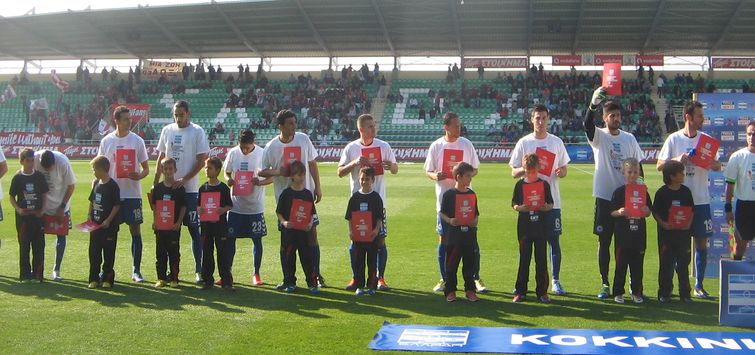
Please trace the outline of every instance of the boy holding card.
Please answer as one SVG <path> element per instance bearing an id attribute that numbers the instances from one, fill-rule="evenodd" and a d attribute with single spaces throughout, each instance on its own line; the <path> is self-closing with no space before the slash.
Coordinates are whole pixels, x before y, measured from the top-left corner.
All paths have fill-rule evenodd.
<path id="1" fill-rule="evenodd" d="M 657 223 L 658 246 L 659 252 L 659 281 L 658 300 L 662 303 L 669 303 L 673 284 L 674 270 L 677 274 L 680 300 L 687 303 L 692 301 L 690 297 L 691 289 L 689 278 L 689 267 L 691 256 L 691 245 L 690 240 L 693 217 L 694 199 L 691 190 L 684 184 L 686 167 L 680 162 L 673 160 L 669 160 L 662 166 L 663 181 L 665 185 L 660 187 L 655 195 L 653 207 L 653 216 Z"/>
<path id="2" fill-rule="evenodd" d="M 35 152 L 30 148 L 25 148 L 19 152 L 19 157 L 22 167 L 12 178 L 9 194 L 10 202 L 16 213 L 16 228 L 18 235 L 20 254 L 19 266 L 20 270 L 19 281 L 24 282 L 34 280 L 43 282 L 44 256 L 44 249 L 43 210 L 46 200 L 46 195 L 49 189 L 44 175 L 34 169 L 34 158 Z M 30 264 L 29 255 L 31 251 L 32 259 Z"/>
<path id="3" fill-rule="evenodd" d="M 229 263 L 228 251 L 230 242 L 228 235 L 227 213 L 232 207 L 232 203 L 230 190 L 226 184 L 218 180 L 218 176 L 222 168 L 222 161 L 216 157 L 211 157 L 206 160 L 205 170 L 208 181 L 200 187 L 199 192 L 200 205 L 197 210 L 200 216 L 203 247 L 202 254 L 202 290 L 210 290 L 214 284 L 213 274 L 215 270 L 214 250 L 217 246 L 217 263 L 221 280 L 222 288 L 229 291 L 234 291 L 233 280 Z"/>
<path id="4" fill-rule="evenodd" d="M 103 288 L 111 288 L 114 282 L 114 269 L 115 255 L 119 225 L 116 219 L 121 208 L 120 189 L 118 185 L 109 175 L 110 162 L 105 156 L 97 156 L 90 162 L 96 179 L 89 196 L 89 208 L 88 219 L 101 227 L 90 233 L 89 248 L 89 283 L 88 288 L 96 288 L 100 281 Z"/>
<path id="5" fill-rule="evenodd" d="M 683 128 L 669 135 L 659 153 L 657 161 L 657 169 L 661 172 L 665 163 L 672 160 L 678 161 L 685 165 L 686 171 L 685 185 L 691 189 L 695 205 L 691 229 L 695 247 L 696 281 L 694 291 L 695 296 L 701 298 L 711 298 L 703 286 L 707 261 L 707 239 L 713 235 L 713 224 L 711 216 L 709 186 L 709 170 L 721 171 L 721 163 L 715 159 L 718 142 L 714 139 L 701 131 L 705 119 L 702 104 L 696 100 L 685 103 L 684 110 L 684 116 L 685 124 Z"/>
<path id="6" fill-rule="evenodd" d="M 168 283 L 172 287 L 177 287 L 180 261 L 180 250 L 179 245 L 181 225 L 186 212 L 186 193 L 183 186 L 177 186 L 175 179 L 176 163 L 173 158 L 166 157 L 161 160 L 159 167 L 164 180 L 155 184 L 149 195 L 150 205 L 154 213 L 153 228 L 156 234 L 156 268 L 158 280 L 155 285 L 156 288 L 165 287 Z M 166 274 L 170 266 L 170 275 Z"/>
<path id="7" fill-rule="evenodd" d="M 440 216 L 448 232 L 446 236 L 446 282 L 444 292 L 447 302 L 456 302 L 457 274 L 459 264 L 463 261 L 462 273 L 464 281 L 465 297 L 472 302 L 478 302 L 479 298 L 476 293 L 474 274 L 476 255 L 475 249 L 478 248 L 477 237 L 477 226 L 479 213 L 476 195 L 469 187 L 475 169 L 469 164 L 462 162 L 454 167 L 453 174 L 455 182 L 454 187 L 444 193 L 441 204 Z"/>
<path id="8" fill-rule="evenodd" d="M 538 177 L 539 159 L 537 155 L 532 152 L 524 156 L 522 164 L 525 170 L 525 174 L 515 185 L 512 201 L 512 208 L 518 212 L 517 230 L 519 249 L 519 260 L 518 271 L 513 301 L 515 303 L 523 302 L 526 297 L 529 274 L 529 268 L 534 246 L 536 277 L 536 294 L 540 302 L 548 303 L 552 302 L 547 293 L 548 278 L 547 261 L 547 235 L 545 221 L 546 213 L 552 209 L 553 203 L 550 186 L 547 182 Z"/>
<path id="9" fill-rule="evenodd" d="M 350 223 L 349 235 L 353 245 L 350 251 L 352 263 L 352 268 L 356 269 L 355 295 L 364 295 L 366 285 L 368 295 L 374 295 L 378 286 L 377 271 L 377 252 L 380 232 L 383 232 L 383 201 L 379 193 L 372 189 L 375 178 L 375 169 L 368 166 L 360 169 L 359 176 L 360 189 L 352 195 L 349 201 L 345 217 Z M 368 272 L 366 281 L 364 274 L 366 261 Z"/>
<path id="10" fill-rule="evenodd" d="M 627 158 L 623 164 L 623 173 L 627 184 L 616 189 L 613 194 L 611 215 L 615 218 L 614 228 L 616 240 L 615 247 L 615 259 L 616 265 L 614 277 L 613 292 L 615 303 L 625 303 L 624 297 L 627 267 L 630 271 L 630 278 L 631 298 L 634 303 L 644 303 L 643 286 L 643 268 L 646 245 L 646 227 L 645 218 L 649 216 L 651 212 L 649 208 L 652 204 L 646 186 L 637 182 L 640 175 L 639 160 L 632 158 Z"/>
<path id="11" fill-rule="evenodd" d="M 321 292 L 317 281 L 318 277 L 314 270 L 311 253 L 307 240 L 307 232 L 313 228 L 313 217 L 316 213 L 313 195 L 305 186 L 306 170 L 305 164 L 297 160 L 290 163 L 290 175 L 291 185 L 282 191 L 276 209 L 281 237 L 280 257 L 284 279 L 276 288 L 291 294 L 296 288 L 296 256 L 298 251 L 301 264 L 310 292 L 315 294 Z"/>

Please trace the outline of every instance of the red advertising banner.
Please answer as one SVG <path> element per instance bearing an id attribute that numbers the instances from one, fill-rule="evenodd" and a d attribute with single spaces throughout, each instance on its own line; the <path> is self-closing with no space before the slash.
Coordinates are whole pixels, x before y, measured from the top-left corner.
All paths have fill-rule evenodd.
<path id="1" fill-rule="evenodd" d="M 289 216 L 289 220 L 288 220 L 291 225 L 291 229 L 301 230 L 304 231 L 306 227 L 312 220 L 312 209 L 313 205 L 312 202 L 299 199 L 293 199 Z"/>
<path id="2" fill-rule="evenodd" d="M 735 69 L 751 69 L 755 68 L 755 58 L 743 58 L 721 57 L 716 58 L 712 58 L 712 68 Z"/>
<path id="3" fill-rule="evenodd" d="M 552 66 L 578 66 L 582 65 L 582 55 L 553 55 L 552 58 Z"/>
<path id="4" fill-rule="evenodd" d="M 464 58 L 462 62 L 464 68 L 476 68 L 481 66 L 485 68 L 525 68 L 529 65 L 526 57 L 497 57 L 495 58 Z"/>
<path id="5" fill-rule="evenodd" d="M 606 95 L 616 96 L 620 96 L 622 93 L 621 63 L 607 63 L 604 64 L 602 80 L 602 85 L 606 90 Z"/>
<path id="6" fill-rule="evenodd" d="M 465 226 L 469 226 L 472 222 L 476 216 L 476 196 L 472 194 L 457 194 L 455 201 L 455 217 L 458 221 L 460 225 Z"/>
<path id="7" fill-rule="evenodd" d="M 651 66 L 664 66 L 664 55 L 636 55 L 636 65 Z"/>
<path id="8" fill-rule="evenodd" d="M 352 240 L 356 242 L 372 242 L 372 215 L 370 211 L 352 211 L 350 223 L 352 235 Z"/>
<path id="9" fill-rule="evenodd" d="M 376 176 L 385 174 L 382 163 L 382 155 L 380 147 L 372 147 L 368 148 L 361 148 L 361 156 L 367 157 L 369 164 L 375 171 Z"/>
<path id="10" fill-rule="evenodd" d="M 132 103 L 126 104 L 112 104 L 110 110 L 111 113 L 114 112 L 115 108 L 119 106 L 126 106 L 129 110 L 130 117 L 132 122 L 132 126 L 141 121 L 149 122 L 150 116 L 150 112 L 151 104 L 144 104 L 140 103 L 136 104 Z"/>
<path id="11" fill-rule="evenodd" d="M 625 62 L 624 57 L 623 55 L 595 55 L 594 58 L 594 64 L 595 66 L 599 66 L 603 65 L 607 63 L 616 63 L 621 64 Z M 619 68 L 620 70 L 620 66 L 619 64 Z"/>
<path id="12" fill-rule="evenodd" d="M 646 206 L 647 189 L 646 185 L 638 184 L 627 184 L 625 190 L 625 201 L 624 206 L 627 217 L 636 219 L 645 218 L 644 214 L 641 209 Z"/>
<path id="13" fill-rule="evenodd" d="M 19 145 L 22 146 L 39 146 L 58 145 L 64 143 L 62 133 L 43 133 L 21 132 L 0 132 L 0 145 L 5 146 Z"/>

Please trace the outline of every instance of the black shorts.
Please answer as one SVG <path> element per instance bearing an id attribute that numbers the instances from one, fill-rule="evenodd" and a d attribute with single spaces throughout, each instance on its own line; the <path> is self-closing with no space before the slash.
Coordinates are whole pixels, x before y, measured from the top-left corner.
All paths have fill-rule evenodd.
<path id="1" fill-rule="evenodd" d="M 611 216 L 611 201 L 599 198 L 595 198 L 594 220 L 594 224 L 593 233 L 596 235 L 613 235 L 614 231 L 614 217 Z"/>
<path id="2" fill-rule="evenodd" d="M 749 201 L 737 200 L 735 214 L 735 227 L 741 239 L 751 241 L 755 238 L 755 217 L 755 201 Z"/>

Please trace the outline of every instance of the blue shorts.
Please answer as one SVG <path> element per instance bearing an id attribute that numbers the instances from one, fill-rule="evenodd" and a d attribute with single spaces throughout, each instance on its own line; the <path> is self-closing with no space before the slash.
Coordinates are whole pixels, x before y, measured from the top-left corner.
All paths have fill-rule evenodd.
<path id="1" fill-rule="evenodd" d="M 199 227 L 200 223 L 199 216 L 197 212 L 198 204 L 198 193 L 185 193 L 186 211 L 183 221 L 183 225 L 191 227 Z"/>
<path id="2" fill-rule="evenodd" d="M 545 216 L 545 221 L 546 231 L 549 237 L 556 237 L 560 236 L 562 232 L 561 213 L 561 209 L 551 209 Z"/>
<path id="3" fill-rule="evenodd" d="M 267 235 L 267 230 L 264 213 L 255 214 L 249 215 L 229 212 L 228 217 L 228 236 L 231 238 L 260 238 Z"/>
<path id="4" fill-rule="evenodd" d="M 441 236 L 445 236 L 445 235 L 447 228 L 445 223 L 440 216 L 440 213 L 437 214 L 436 225 L 436 232 Z"/>
<path id="5" fill-rule="evenodd" d="M 143 223 L 142 203 L 142 199 L 138 198 L 130 198 L 121 200 L 121 205 L 119 215 L 119 222 L 124 223 L 128 225 L 139 225 Z"/>
<path id="6" fill-rule="evenodd" d="M 691 227 L 691 233 L 694 238 L 710 238 L 713 234 L 713 224 L 711 216 L 710 204 L 704 205 L 694 205 L 693 219 Z"/>

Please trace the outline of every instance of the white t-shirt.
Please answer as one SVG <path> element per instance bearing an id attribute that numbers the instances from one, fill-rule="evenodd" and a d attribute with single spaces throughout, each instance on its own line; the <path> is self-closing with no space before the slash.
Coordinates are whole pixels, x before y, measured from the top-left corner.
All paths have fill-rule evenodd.
<path id="1" fill-rule="evenodd" d="M 734 191 L 734 195 L 737 200 L 751 201 L 755 201 L 755 181 L 752 176 L 755 175 L 755 153 L 750 152 L 747 148 L 742 148 L 731 155 L 724 171 L 724 176 L 728 182 L 735 182 Z"/>
<path id="2" fill-rule="evenodd" d="M 468 163 L 475 169 L 479 168 L 480 163 L 479 158 L 473 145 L 467 138 L 460 137 L 453 143 L 446 141 L 445 137 L 441 137 L 433 142 L 429 148 L 424 165 L 425 172 L 434 172 L 442 170 L 443 160 L 443 151 L 449 149 L 462 150 L 463 154 L 462 161 Z M 454 187 L 455 181 L 452 175 L 442 181 L 436 181 L 436 211 L 440 213 L 440 206 L 442 195 L 448 190 Z"/>
<path id="3" fill-rule="evenodd" d="M 120 137 L 116 136 L 117 130 L 103 137 L 100 143 L 97 155 L 105 156 L 110 162 L 110 168 L 109 172 L 110 176 L 119 186 L 121 199 L 141 199 L 142 194 L 142 190 L 140 181 L 135 181 L 129 178 L 117 178 L 115 157 L 117 149 L 134 149 L 136 154 L 136 172 L 141 173 L 141 163 L 148 161 L 148 157 L 144 141 L 141 137 L 130 131 L 126 137 Z"/>
<path id="4" fill-rule="evenodd" d="M 158 151 L 164 153 L 166 157 L 171 157 L 176 160 L 177 170 L 175 176 L 176 180 L 182 178 L 194 168 L 197 163 L 196 156 L 200 154 L 209 153 L 210 149 L 205 132 L 203 128 L 193 123 L 184 128 L 179 128 L 176 123 L 165 125 L 161 132 L 157 147 Z M 183 183 L 187 193 L 198 193 L 199 187 L 198 174 Z"/>
<path id="5" fill-rule="evenodd" d="M 6 160 L 1 144 L 0 146 L 0 163 L 5 162 Z M 1 201 L 4 195 L 2 192 L 2 186 L 0 183 L 0 199 Z"/>
<path id="6" fill-rule="evenodd" d="M 41 167 L 41 157 L 45 150 L 35 151 L 34 159 L 35 161 L 35 169 L 43 174 L 48 184 L 49 190 L 46 196 L 46 202 L 44 208 L 44 213 L 48 215 L 52 215 L 56 213 L 65 196 L 68 186 L 76 183 L 76 178 L 69 160 L 64 154 L 56 151 L 52 151 L 54 158 L 54 164 L 49 171 Z M 70 211 L 70 198 L 65 207 L 65 211 Z"/>
<path id="7" fill-rule="evenodd" d="M 552 196 L 554 201 L 554 209 L 561 209 L 560 199 L 559 180 L 561 179 L 556 176 L 556 169 L 567 165 L 571 161 L 562 140 L 558 137 L 549 133 L 545 139 L 536 139 L 534 133 L 530 133 L 519 140 L 514 147 L 509 164 L 513 168 L 518 168 L 522 167 L 522 160 L 527 153 L 535 153 L 537 148 L 541 148 L 555 154 L 554 163 L 550 177 L 539 173 L 539 177 L 548 182 L 551 187 Z"/>
<path id="8" fill-rule="evenodd" d="M 599 198 L 610 201 L 614 190 L 626 183 L 622 173 L 623 161 L 628 158 L 633 157 L 640 161 L 642 157 L 642 151 L 634 136 L 620 129 L 619 134 L 614 136 L 609 132 L 607 128 L 596 128 L 593 140 L 587 139 L 593 151 L 595 163 L 595 173 L 593 181 L 593 197 Z"/>
<path id="9" fill-rule="evenodd" d="M 262 164 L 263 168 L 279 169 L 283 160 L 284 147 L 301 147 L 301 155 L 305 168 L 305 188 L 314 193 L 314 182 L 310 174 L 308 162 L 313 161 L 318 157 L 317 151 L 306 134 L 300 132 L 296 132 L 291 142 L 283 144 L 277 136 L 271 139 L 264 149 Z M 273 179 L 276 203 L 283 190 L 290 185 L 290 177 L 276 176 Z"/>
<path id="10" fill-rule="evenodd" d="M 690 162 L 685 165 L 686 174 L 684 184 L 691 190 L 695 205 L 705 205 L 710 203 L 710 195 L 708 187 L 709 183 L 709 171 Z M 659 153 L 657 158 L 661 160 L 670 160 L 684 153 L 688 153 L 695 148 L 701 136 L 706 133 L 698 131 L 694 138 L 690 138 L 684 135 L 684 130 L 678 130 L 667 137 Z"/>
<path id="11" fill-rule="evenodd" d="M 344 147 L 338 166 L 343 166 L 360 157 L 363 148 L 380 147 L 381 157 L 383 161 L 389 161 L 396 164 L 396 158 L 389 144 L 379 139 L 375 138 L 370 146 L 363 145 L 360 139 L 351 142 Z M 386 197 L 385 174 L 391 173 L 387 170 L 384 170 L 384 174 L 376 176 L 373 186 L 373 190 L 378 192 L 382 199 L 384 207 L 386 206 Z M 350 174 L 350 184 L 351 194 L 360 190 L 359 175 L 359 168 L 354 168 Z"/>
<path id="12" fill-rule="evenodd" d="M 255 178 L 262 169 L 263 149 L 255 144 L 253 150 L 245 156 L 238 145 L 229 151 L 224 162 L 224 171 L 228 173 L 235 179 L 235 175 L 237 171 L 253 171 Z M 231 195 L 231 199 L 233 203 L 232 212 L 240 214 L 248 215 L 264 213 L 264 208 L 265 186 L 253 186 L 252 193 L 247 196 L 241 196 Z"/>

